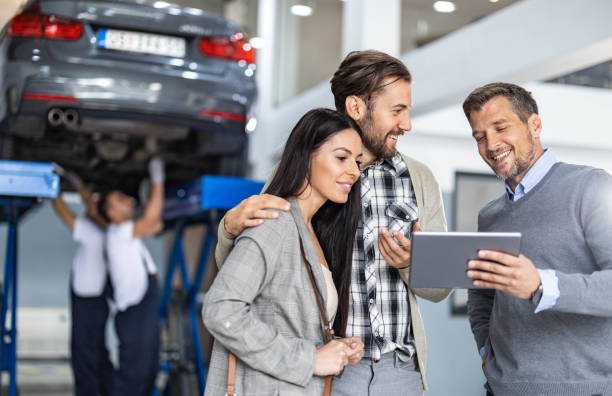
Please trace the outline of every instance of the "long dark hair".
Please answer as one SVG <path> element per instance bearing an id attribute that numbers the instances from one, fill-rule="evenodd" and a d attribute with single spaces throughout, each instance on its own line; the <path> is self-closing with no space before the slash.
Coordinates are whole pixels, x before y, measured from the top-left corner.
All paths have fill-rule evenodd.
<path id="1" fill-rule="evenodd" d="M 341 337 L 345 336 L 348 312 L 353 245 L 358 222 L 361 215 L 361 201 L 360 184 L 359 179 L 353 186 L 345 204 L 339 204 L 328 200 L 313 217 L 312 222 L 313 229 L 318 239 L 331 271 L 338 294 L 338 308 L 333 326 L 335 334 Z M 326 140 L 336 133 L 346 129 L 354 129 L 361 135 L 359 127 L 348 117 L 330 109 L 318 108 L 309 111 L 301 118 L 293 129 L 288 139 L 276 172 L 265 192 L 266 193 L 282 197 L 297 196 L 304 190 L 304 180 L 311 180 L 311 156 Z"/>

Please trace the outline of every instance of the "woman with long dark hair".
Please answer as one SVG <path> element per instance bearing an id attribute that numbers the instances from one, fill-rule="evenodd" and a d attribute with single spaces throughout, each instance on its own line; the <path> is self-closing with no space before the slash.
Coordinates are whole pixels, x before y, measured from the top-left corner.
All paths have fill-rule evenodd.
<path id="1" fill-rule="evenodd" d="M 275 175 L 264 192 L 285 198 L 291 203 L 290 212 L 279 212 L 278 219 L 265 221 L 261 226 L 247 229 L 236 239 L 235 245 L 207 294 L 203 309 L 204 323 L 215 338 L 206 387 L 206 395 L 224 395 L 228 390 L 228 381 L 235 384 L 236 394 L 279 395 L 321 395 L 326 387 L 325 377 L 337 374 L 348 364 L 356 364 L 362 356 L 363 344 L 358 337 L 343 339 L 347 319 L 353 242 L 360 214 L 359 162 L 362 148 L 358 127 L 347 117 L 330 109 L 314 109 L 305 114 L 291 132 Z M 325 324 L 332 323 L 337 339 L 327 341 Z"/>

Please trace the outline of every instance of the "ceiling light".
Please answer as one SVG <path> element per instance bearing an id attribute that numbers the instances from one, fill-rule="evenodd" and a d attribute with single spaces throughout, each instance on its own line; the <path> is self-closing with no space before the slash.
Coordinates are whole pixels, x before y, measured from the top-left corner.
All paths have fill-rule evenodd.
<path id="1" fill-rule="evenodd" d="M 291 13 L 295 15 L 300 16 L 306 17 L 311 15 L 313 11 L 312 7 L 305 5 L 300 4 L 296 4 L 296 5 L 291 6 Z"/>
<path id="2" fill-rule="evenodd" d="M 454 12 L 456 8 L 455 4 L 451 1 L 436 1 L 433 5 L 434 10 L 441 13 L 450 13 Z"/>
<path id="3" fill-rule="evenodd" d="M 496 3 L 500 0 L 488 0 L 492 3 Z"/>

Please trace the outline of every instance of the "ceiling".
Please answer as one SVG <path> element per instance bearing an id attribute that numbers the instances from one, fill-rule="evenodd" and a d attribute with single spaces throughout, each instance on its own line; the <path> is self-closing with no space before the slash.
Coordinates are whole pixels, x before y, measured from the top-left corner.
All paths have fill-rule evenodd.
<path id="1" fill-rule="evenodd" d="M 500 0 L 494 3 L 487 0 L 455 0 L 456 10 L 451 13 L 438 13 L 433 8 L 434 0 L 402 0 L 402 27 L 401 53 L 405 53 L 412 49 L 426 44 L 440 37 L 450 33 L 479 19 L 498 11 L 518 1 L 516 0 Z"/>

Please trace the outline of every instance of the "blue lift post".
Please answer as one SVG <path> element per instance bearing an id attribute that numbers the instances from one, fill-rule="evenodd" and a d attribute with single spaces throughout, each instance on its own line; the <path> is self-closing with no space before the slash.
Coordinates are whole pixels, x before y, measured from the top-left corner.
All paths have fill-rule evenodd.
<path id="1" fill-rule="evenodd" d="M 263 187 L 263 183 L 241 178 L 210 175 L 205 175 L 181 187 L 168 192 L 164 206 L 164 220 L 173 226 L 175 237 L 165 276 L 160 307 L 160 315 L 162 322 L 168 318 L 168 310 L 172 289 L 172 283 L 175 271 L 179 266 L 185 299 L 184 304 L 188 312 L 194 356 L 194 360 L 200 395 L 204 393 L 206 377 L 206 370 L 198 326 L 200 319 L 197 296 L 200 291 L 209 260 L 211 250 L 215 242 L 218 223 L 223 214 L 249 196 L 260 193 Z M 207 224 L 202 248 L 194 277 L 190 279 L 183 243 L 183 236 L 186 226 L 194 223 Z M 160 370 L 167 373 L 172 370 L 172 361 L 161 361 Z M 166 395 L 170 393 L 169 386 L 154 393 Z"/>
<path id="2" fill-rule="evenodd" d="M 9 396 L 17 396 L 16 360 L 17 342 L 17 271 L 18 233 L 18 221 L 25 212 L 37 204 L 39 198 L 55 198 L 59 191 L 59 176 L 55 174 L 51 163 L 41 163 L 18 161 L 0 161 L 0 219 L 8 225 L 5 263 L 4 284 L 0 308 L 0 373 L 5 371 L 9 373 Z M 10 319 L 10 324 L 6 322 L 8 315 Z"/>

